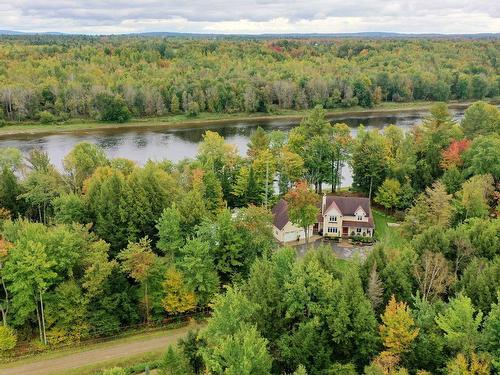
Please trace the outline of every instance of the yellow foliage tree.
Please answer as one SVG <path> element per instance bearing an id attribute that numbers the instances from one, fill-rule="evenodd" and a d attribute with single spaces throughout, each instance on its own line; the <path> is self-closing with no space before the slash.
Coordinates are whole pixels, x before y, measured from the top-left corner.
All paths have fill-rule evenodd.
<path id="1" fill-rule="evenodd" d="M 165 293 L 162 303 L 163 308 L 168 312 L 174 314 L 186 312 L 192 310 L 196 307 L 197 301 L 196 295 L 193 291 L 189 290 L 184 282 L 182 274 L 172 266 L 166 272 L 163 286 Z"/>
<path id="2" fill-rule="evenodd" d="M 469 360 L 463 353 L 459 353 L 455 358 L 448 363 L 447 368 L 447 374 L 452 375 L 486 375 L 490 374 L 491 361 L 485 356 L 479 356 L 474 353 L 472 353 Z"/>
<path id="3" fill-rule="evenodd" d="M 380 325 L 379 330 L 387 353 L 391 355 L 398 356 L 408 351 L 412 342 L 418 335 L 419 329 L 415 327 L 413 318 L 411 316 L 409 308 L 405 302 L 397 302 L 393 294 L 388 304 L 382 317 L 383 324 Z"/>

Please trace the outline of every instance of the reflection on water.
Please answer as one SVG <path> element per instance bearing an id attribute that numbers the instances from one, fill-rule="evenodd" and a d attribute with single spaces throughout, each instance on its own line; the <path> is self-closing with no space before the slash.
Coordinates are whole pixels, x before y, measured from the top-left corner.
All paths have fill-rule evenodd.
<path id="1" fill-rule="evenodd" d="M 0 140 L 0 147 L 14 147 L 19 149 L 25 154 L 36 148 L 46 151 L 56 167 L 62 170 L 62 161 L 65 155 L 78 143 L 86 141 L 96 144 L 103 148 L 109 158 L 123 157 L 143 165 L 147 160 L 159 161 L 166 159 L 177 162 L 185 158 L 191 158 L 195 156 L 203 135 L 208 130 L 217 132 L 225 138 L 228 143 L 235 145 L 241 154 L 246 153 L 250 134 L 259 126 L 268 131 L 275 130 L 288 131 L 298 124 L 296 120 L 275 119 L 249 122 L 239 121 L 203 127 L 176 129 L 158 128 L 120 129 L 110 129 L 94 131 L 84 131 L 67 134 L 41 135 L 20 135 Z M 343 122 L 350 126 L 352 136 L 356 135 L 359 125 L 363 124 L 368 129 L 381 129 L 390 124 L 394 124 L 407 131 L 413 126 L 421 122 L 428 112 L 402 112 L 397 114 L 384 115 L 336 117 L 331 119 L 332 123 Z M 343 186 L 349 186 L 352 182 L 351 173 L 346 166 L 343 171 Z M 463 111 L 453 111 L 455 119 L 460 120 L 463 116 Z"/>

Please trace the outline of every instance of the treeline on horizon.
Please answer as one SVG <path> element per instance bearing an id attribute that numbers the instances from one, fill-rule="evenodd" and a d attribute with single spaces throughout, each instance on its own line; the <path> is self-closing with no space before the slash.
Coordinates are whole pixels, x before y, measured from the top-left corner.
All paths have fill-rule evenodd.
<path id="1" fill-rule="evenodd" d="M 382 102 L 408 102 L 416 100 L 448 101 L 490 98 L 500 95 L 500 41 L 496 39 L 459 40 L 409 39 L 274 39 L 252 40 L 127 37 L 54 36 L 29 35 L 0 38 L 0 100 L 4 121 L 39 121 L 47 123 L 77 118 L 124 122 L 131 117 L 161 116 L 182 113 L 192 116 L 205 112 L 215 113 L 256 112 L 270 113 L 282 110 L 300 110 L 320 105 L 327 109 L 358 106 L 369 107 Z"/>
<path id="2" fill-rule="evenodd" d="M 0 147 L 0 356 L 16 353 L 16 346 L 44 350 L 122 331 L 132 325 L 155 322 L 209 308 L 212 312 L 204 330 L 190 333 L 178 346 L 169 348 L 161 365 L 161 375 L 224 374 L 274 374 L 319 375 L 364 373 L 368 375 L 433 373 L 486 375 L 500 369 L 500 113 L 495 106 L 480 101 L 468 107 L 460 124 L 454 121 L 445 104 L 434 105 L 425 121 L 407 133 L 392 124 L 382 131 L 361 129 L 353 139 L 346 124 L 329 124 L 322 107 L 315 107 L 291 132 L 255 130 L 250 139 L 247 155 L 242 156 L 216 132 L 207 131 L 195 158 L 176 163 L 148 161 L 143 167 L 123 158 L 109 159 L 97 145 L 80 143 L 63 159 L 64 170 L 58 172 L 44 152 L 34 149 L 25 159 L 19 150 Z M 317 218 L 319 194 L 326 182 L 338 187 L 342 166 L 347 163 L 353 168 L 353 193 L 367 196 L 372 188 L 375 202 L 400 217 L 401 226 L 395 229 L 376 222 L 377 243 L 365 260 L 338 260 L 330 246 L 307 250 L 305 257 L 298 257 L 294 248 L 280 248 L 273 239 L 271 205 L 279 199 L 286 198 L 293 216 Z M 269 189 L 275 179 L 279 190 Z"/>

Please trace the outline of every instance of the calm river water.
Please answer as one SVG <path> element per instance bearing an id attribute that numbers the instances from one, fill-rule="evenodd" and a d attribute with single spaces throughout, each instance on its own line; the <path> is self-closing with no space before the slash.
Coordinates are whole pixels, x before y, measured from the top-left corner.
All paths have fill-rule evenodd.
<path id="1" fill-rule="evenodd" d="M 85 141 L 96 144 L 103 148 L 110 158 L 123 157 L 143 165 L 149 159 L 157 161 L 167 159 L 176 162 L 185 158 L 191 158 L 195 156 L 203 135 L 206 130 L 216 131 L 225 138 L 226 142 L 236 145 L 241 154 L 245 154 L 250 135 L 259 125 L 267 131 L 276 130 L 288 131 L 299 124 L 297 120 L 274 119 L 272 120 L 260 120 L 225 122 L 219 125 L 212 124 L 201 127 L 174 129 L 151 127 L 94 130 L 46 135 L 15 135 L 0 139 L 0 147 L 14 147 L 19 149 L 25 154 L 36 148 L 46 151 L 55 166 L 61 170 L 63 157 L 78 143 Z M 408 131 L 413 126 L 421 122 L 428 112 L 424 111 L 403 111 L 398 113 L 348 116 L 338 115 L 329 119 L 332 123 L 343 122 L 350 126 L 352 135 L 355 135 L 361 123 L 368 129 L 376 128 L 381 129 L 390 124 L 394 124 Z M 350 186 L 352 181 L 351 174 L 349 168 L 345 167 L 343 171 L 343 186 Z M 463 116 L 463 109 L 452 110 L 455 119 L 460 120 Z"/>

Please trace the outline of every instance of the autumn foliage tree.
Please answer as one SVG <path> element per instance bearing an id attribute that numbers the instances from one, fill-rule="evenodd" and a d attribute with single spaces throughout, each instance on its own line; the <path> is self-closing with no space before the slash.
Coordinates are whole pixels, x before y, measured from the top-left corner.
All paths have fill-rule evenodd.
<path id="1" fill-rule="evenodd" d="M 290 221 L 303 229 L 305 234 L 306 248 L 308 247 L 309 239 L 309 228 L 316 222 L 319 211 L 318 204 L 318 195 L 311 191 L 305 181 L 301 181 L 296 184 L 294 189 L 290 190 L 284 197 L 288 204 L 288 210 Z"/>
<path id="2" fill-rule="evenodd" d="M 442 151 L 442 155 L 441 166 L 444 169 L 449 169 L 453 167 L 460 167 L 463 165 L 462 154 L 470 147 L 471 141 L 466 139 L 461 140 L 456 140 L 452 141 L 450 145 L 446 149 Z"/>
<path id="3" fill-rule="evenodd" d="M 398 358 L 410 350 L 412 343 L 418 335 L 419 329 L 415 327 L 414 321 L 411 315 L 410 310 L 405 302 L 397 302 L 394 296 L 392 296 L 381 318 L 382 319 L 382 323 L 379 328 L 380 333 L 385 349 L 384 353 L 385 353 Z"/>
<path id="4" fill-rule="evenodd" d="M 118 256 L 118 259 L 121 260 L 121 268 L 136 281 L 143 285 L 144 289 L 145 315 L 147 323 L 149 320 L 149 312 L 150 308 L 149 304 L 148 285 L 148 279 L 151 273 L 152 268 L 156 261 L 157 257 L 152 251 L 151 246 L 151 241 L 146 237 L 141 239 L 138 243 L 129 243 L 126 249 L 121 252 Z"/>

